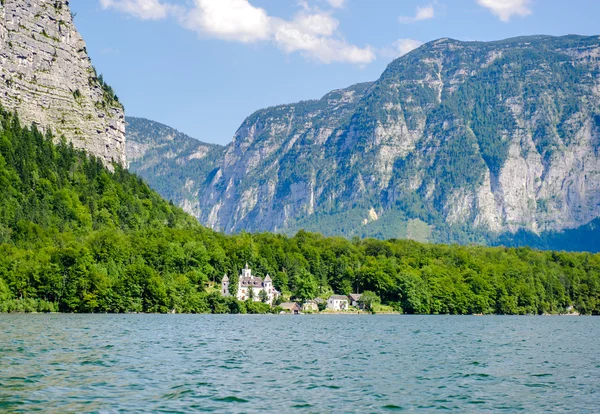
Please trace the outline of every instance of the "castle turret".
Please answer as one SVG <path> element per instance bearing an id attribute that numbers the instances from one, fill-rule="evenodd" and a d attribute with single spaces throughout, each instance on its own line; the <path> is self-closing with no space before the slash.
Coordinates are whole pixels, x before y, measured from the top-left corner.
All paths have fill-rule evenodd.
<path id="1" fill-rule="evenodd" d="M 227 275 L 228 274 L 225 274 L 222 280 L 222 287 L 221 292 L 223 296 L 229 296 L 229 279 Z"/>
<path id="2" fill-rule="evenodd" d="M 242 271 L 242 278 L 248 278 L 252 279 L 253 278 L 251 270 L 249 267 L 248 263 L 246 263 L 245 267 Z"/>

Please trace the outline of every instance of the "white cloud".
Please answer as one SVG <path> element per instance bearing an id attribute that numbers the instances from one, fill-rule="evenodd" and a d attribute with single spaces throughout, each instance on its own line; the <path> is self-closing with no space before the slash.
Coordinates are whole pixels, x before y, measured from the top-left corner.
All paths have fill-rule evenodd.
<path id="1" fill-rule="evenodd" d="M 417 48 L 421 46 L 423 42 L 413 39 L 403 38 L 396 41 L 389 47 L 380 50 L 379 54 L 387 58 L 394 59 L 404 55 Z"/>
<path id="2" fill-rule="evenodd" d="M 182 19 L 183 25 L 192 30 L 221 39 L 239 41 L 245 43 L 268 39 L 270 35 L 270 18 L 264 9 L 252 6 L 247 0 L 195 0 L 193 9 L 186 13 Z"/>
<path id="3" fill-rule="evenodd" d="M 327 0 L 327 1 L 332 7 L 337 8 L 343 8 L 346 0 Z"/>
<path id="4" fill-rule="evenodd" d="M 400 56 L 404 55 L 421 46 L 423 42 L 413 39 L 403 38 L 405 39 L 399 39 L 392 45 L 397 52 L 399 57 Z"/>
<path id="5" fill-rule="evenodd" d="M 299 52 L 310 59 L 324 63 L 343 62 L 363 65 L 372 61 L 377 57 L 370 46 L 362 48 L 348 43 L 338 31 L 339 23 L 331 14 L 309 6 L 305 0 L 298 3 L 302 10 L 290 20 L 269 16 L 265 9 L 253 6 L 248 0 L 194 0 L 191 7 L 187 9 L 153 0 L 99 0 L 104 8 L 111 7 L 139 18 L 161 19 L 171 15 L 177 18 L 181 25 L 204 36 L 245 43 L 251 43 L 261 41 L 271 41 L 280 49 L 287 53 Z M 340 7 L 344 4 L 343 0 L 326 0 L 333 6 Z"/>
<path id="6" fill-rule="evenodd" d="M 344 62 L 358 64 L 367 64 L 376 58 L 375 54 L 370 47 L 362 48 L 349 44 L 343 39 L 332 36 L 337 25 L 337 21 L 328 22 L 324 16 L 312 16 L 308 19 L 303 15 L 291 21 L 286 21 L 278 19 L 274 19 L 274 40 L 278 47 L 287 53 L 299 51 L 309 58 L 323 63 Z M 318 21 L 322 19 L 321 24 L 309 28 L 304 25 L 310 20 Z"/>
<path id="7" fill-rule="evenodd" d="M 158 0 L 100 0 L 100 4 L 104 9 L 113 8 L 120 11 L 141 19 L 156 20 L 165 18 L 169 12 L 169 6 L 163 4 Z"/>
<path id="8" fill-rule="evenodd" d="M 478 4 L 489 9 L 494 14 L 500 18 L 503 22 L 508 22 L 513 15 L 524 17 L 532 13 L 530 6 L 533 0 L 477 0 Z"/>
<path id="9" fill-rule="evenodd" d="M 433 4 L 425 7 L 417 7 L 416 11 L 415 16 L 400 16 L 398 20 L 402 23 L 413 23 L 417 21 L 432 19 L 435 17 L 435 10 Z"/>

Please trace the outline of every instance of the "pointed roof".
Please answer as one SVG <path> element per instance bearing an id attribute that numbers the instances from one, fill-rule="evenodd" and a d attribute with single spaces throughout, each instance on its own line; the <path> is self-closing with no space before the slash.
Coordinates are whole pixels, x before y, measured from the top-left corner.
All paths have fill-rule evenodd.
<path id="1" fill-rule="evenodd" d="M 266 282 L 272 282 L 272 281 L 271 277 L 267 274 L 264 280 Z"/>
<path id="2" fill-rule="evenodd" d="M 229 280 L 228 276 L 227 275 L 226 273 L 222 279 L 222 282 L 228 282 Z"/>
<path id="3" fill-rule="evenodd" d="M 247 262 L 246 261 L 245 270 L 249 270 L 249 266 Z"/>

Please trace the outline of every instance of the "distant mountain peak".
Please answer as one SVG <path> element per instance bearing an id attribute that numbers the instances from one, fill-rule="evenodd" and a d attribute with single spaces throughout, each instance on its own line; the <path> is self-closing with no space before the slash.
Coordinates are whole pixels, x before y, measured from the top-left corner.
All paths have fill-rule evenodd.
<path id="1" fill-rule="evenodd" d="M 467 42 L 439 38 L 393 61 L 376 82 L 360 84 L 330 92 L 318 100 L 276 106 L 255 112 L 244 121 L 231 143 L 210 159 L 203 176 L 194 176 L 195 214 L 203 224 L 227 232 L 267 230 L 289 232 L 304 228 L 330 234 L 369 236 L 389 238 L 416 237 L 429 240 L 492 243 L 502 235 L 526 232 L 532 235 L 575 229 L 600 217 L 600 185 L 594 177 L 600 176 L 600 37 L 573 36 L 529 36 L 489 42 Z M 170 175 L 184 174 L 176 165 L 171 164 Z M 174 191 L 175 201 L 182 200 Z"/>

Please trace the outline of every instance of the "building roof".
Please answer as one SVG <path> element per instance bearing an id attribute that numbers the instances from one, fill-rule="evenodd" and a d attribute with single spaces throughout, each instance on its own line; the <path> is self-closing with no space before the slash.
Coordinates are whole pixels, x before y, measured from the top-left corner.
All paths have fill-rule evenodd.
<path id="1" fill-rule="evenodd" d="M 301 308 L 299 304 L 295 302 L 286 302 L 279 305 L 282 309 L 292 310 Z"/>
<path id="2" fill-rule="evenodd" d="M 348 301 L 348 296 L 342 295 L 333 295 L 328 299 L 339 300 L 344 300 Z"/>
<path id="3" fill-rule="evenodd" d="M 262 278 L 256 277 L 243 277 L 241 278 L 240 279 L 240 283 L 241 287 L 249 287 L 249 286 L 262 288 L 263 286 L 263 282 Z"/>
<path id="4" fill-rule="evenodd" d="M 349 297 L 352 301 L 358 301 L 362 296 L 362 294 L 350 294 Z"/>
<path id="5" fill-rule="evenodd" d="M 227 275 L 226 273 L 222 279 L 222 282 L 228 282 L 229 280 L 228 276 Z"/>
<path id="6" fill-rule="evenodd" d="M 272 282 L 272 281 L 271 277 L 267 274 L 264 280 L 264 282 Z"/>

